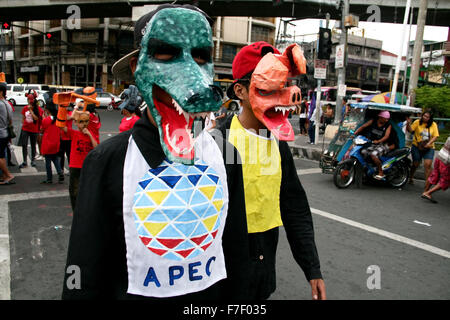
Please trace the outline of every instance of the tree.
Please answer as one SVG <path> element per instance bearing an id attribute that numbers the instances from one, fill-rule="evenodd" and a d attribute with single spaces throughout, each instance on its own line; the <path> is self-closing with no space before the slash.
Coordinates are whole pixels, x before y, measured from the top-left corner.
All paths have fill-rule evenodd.
<path id="1" fill-rule="evenodd" d="M 441 117 L 450 118 L 450 86 L 436 87 L 424 86 L 416 89 L 416 94 L 415 105 L 424 109 L 431 109 L 433 112 L 435 117 Z"/>

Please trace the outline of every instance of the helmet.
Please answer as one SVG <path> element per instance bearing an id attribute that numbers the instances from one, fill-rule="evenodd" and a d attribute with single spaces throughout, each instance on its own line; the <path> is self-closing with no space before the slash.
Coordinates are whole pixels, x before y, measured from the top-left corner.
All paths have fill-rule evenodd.
<path id="1" fill-rule="evenodd" d="M 378 116 L 386 119 L 390 119 L 390 115 L 389 111 L 381 111 L 378 115 Z"/>

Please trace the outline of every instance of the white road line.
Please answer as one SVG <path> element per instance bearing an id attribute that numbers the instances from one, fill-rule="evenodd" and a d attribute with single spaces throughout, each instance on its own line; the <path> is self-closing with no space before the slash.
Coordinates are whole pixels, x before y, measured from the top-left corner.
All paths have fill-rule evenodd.
<path id="1" fill-rule="evenodd" d="M 9 226 L 8 218 L 9 216 L 9 202 L 16 201 L 60 197 L 65 197 L 69 195 L 69 191 L 46 191 L 44 192 L 37 192 L 6 195 L 0 196 L 0 269 L 0 300 L 10 300 L 11 296 L 11 290 L 10 286 L 11 284 L 10 265 Z"/>
<path id="2" fill-rule="evenodd" d="M 11 173 L 16 177 L 20 177 L 33 176 L 46 175 L 46 171 L 40 171 L 36 172 L 31 172 Z M 53 165 L 52 166 L 52 171 L 53 175 L 57 176 L 57 173 Z M 65 168 L 64 167 L 64 172 L 65 174 L 71 172 Z"/>
<path id="3" fill-rule="evenodd" d="M 16 160 L 17 160 L 17 164 L 19 165 L 23 163 L 22 148 L 21 146 L 17 146 L 13 145 L 13 149 Z M 30 159 L 28 155 L 28 160 L 27 158 L 28 163 L 28 167 L 20 169 L 22 173 L 34 173 L 38 172 L 36 168 L 31 166 L 30 164 L 31 162 L 31 157 Z"/>
<path id="4" fill-rule="evenodd" d="M 389 232 L 348 219 L 326 212 L 317 209 L 311 208 L 311 212 L 330 219 L 352 226 L 387 238 L 421 249 L 446 258 L 450 258 L 450 252 L 415 240 L 411 239 Z"/>
<path id="5" fill-rule="evenodd" d="M 301 169 L 297 170 L 297 174 L 300 175 L 312 174 L 321 173 L 322 171 L 322 169 L 318 168 L 312 168 L 308 169 Z"/>

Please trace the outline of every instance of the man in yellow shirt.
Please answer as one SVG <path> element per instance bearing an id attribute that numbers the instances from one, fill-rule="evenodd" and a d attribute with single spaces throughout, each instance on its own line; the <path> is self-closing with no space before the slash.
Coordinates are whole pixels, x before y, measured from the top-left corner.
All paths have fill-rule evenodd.
<path id="1" fill-rule="evenodd" d="M 293 255 L 311 286 L 313 300 L 326 300 L 325 286 L 320 269 L 320 263 L 315 243 L 312 217 L 306 194 L 299 180 L 293 159 L 287 141 L 294 140 L 294 132 L 288 120 L 288 113 L 302 102 L 299 87 L 289 85 L 289 78 L 306 72 L 305 61 L 298 44 L 289 46 L 281 56 L 278 50 L 266 42 L 260 41 L 242 48 L 235 58 L 232 65 L 234 82 L 227 91 L 228 97 L 241 100 L 242 114 L 227 117 L 218 128 L 227 139 L 239 152 L 242 162 L 251 265 L 248 277 L 250 284 L 249 299 L 267 299 L 276 288 L 275 261 L 280 226 L 284 226 Z"/>
<path id="2" fill-rule="evenodd" d="M 416 120 L 411 124 L 411 119 L 407 118 L 407 129 L 409 132 L 414 134 L 411 150 L 413 160 L 413 164 L 411 168 L 409 183 L 413 184 L 414 173 L 419 166 L 422 159 L 424 159 L 425 179 L 427 181 L 430 174 L 433 160 L 435 147 L 434 143 L 439 136 L 437 124 L 433 121 L 433 117 L 430 111 L 426 111 L 422 113 L 421 118 Z"/>

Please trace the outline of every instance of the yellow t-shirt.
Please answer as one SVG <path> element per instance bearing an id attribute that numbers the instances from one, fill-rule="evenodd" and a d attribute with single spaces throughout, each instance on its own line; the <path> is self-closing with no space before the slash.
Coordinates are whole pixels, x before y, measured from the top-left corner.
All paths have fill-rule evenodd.
<path id="1" fill-rule="evenodd" d="M 426 124 L 425 122 L 420 125 L 420 120 L 418 119 L 412 123 L 411 128 L 414 132 L 413 145 L 417 146 L 418 148 L 418 143 L 422 141 L 423 140 L 430 140 L 432 137 L 439 136 L 439 134 L 437 126 L 435 122 L 434 121 L 430 127 L 431 128 L 426 128 Z M 433 150 L 435 147 L 434 143 L 433 142 L 432 146 Z"/>
<path id="2" fill-rule="evenodd" d="M 242 163 L 248 232 L 251 233 L 263 232 L 282 225 L 280 206 L 281 168 L 281 159 L 277 142 L 274 137 L 268 138 L 263 137 L 255 133 L 245 129 L 241 124 L 237 116 L 234 116 L 231 123 L 229 137 L 229 142 L 234 145 L 239 152 Z"/>

